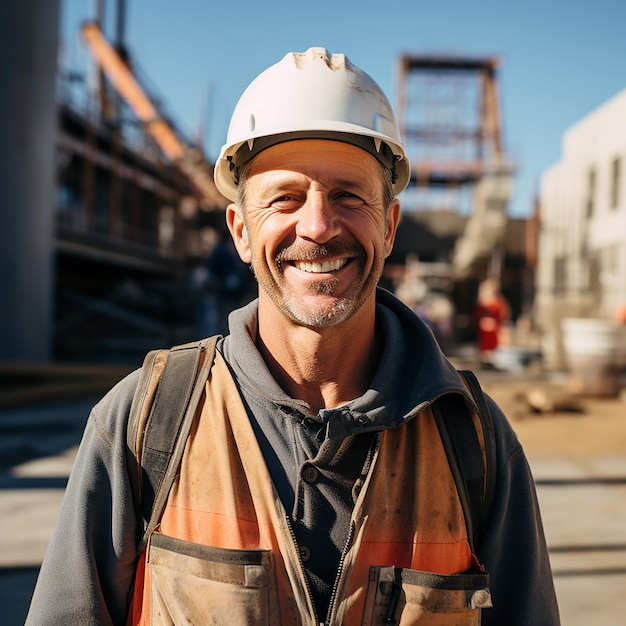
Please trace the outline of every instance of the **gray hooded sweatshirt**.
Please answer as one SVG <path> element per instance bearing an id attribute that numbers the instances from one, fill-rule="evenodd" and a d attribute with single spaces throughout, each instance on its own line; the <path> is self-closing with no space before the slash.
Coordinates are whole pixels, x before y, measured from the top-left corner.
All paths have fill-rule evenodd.
<path id="1" fill-rule="evenodd" d="M 378 432 L 401 425 L 445 393 L 463 394 L 471 411 L 476 409 L 458 373 L 441 351 L 428 327 L 388 292 L 378 288 L 376 325 L 384 344 L 380 362 L 367 392 L 343 406 L 313 413 L 305 403 L 286 394 L 274 380 L 255 346 L 257 301 L 231 314 L 228 335 L 218 344 L 241 393 L 273 481 L 287 512 L 302 555 L 318 616 L 325 616 L 347 533 L 351 510 L 359 491 Z M 66 624 L 125 625 L 132 592 L 140 534 L 129 475 L 137 469 L 127 465 L 126 437 L 129 409 L 140 373 L 134 372 L 115 386 L 91 411 L 65 495 L 61 512 L 39 576 L 26 624 L 36 626 Z M 490 521 L 476 553 L 489 574 L 493 608 L 483 610 L 482 623 L 487 626 L 558 626 L 559 618 L 551 571 L 532 477 L 519 441 L 499 408 L 487 397 L 494 423 L 497 461 L 496 492 Z"/>

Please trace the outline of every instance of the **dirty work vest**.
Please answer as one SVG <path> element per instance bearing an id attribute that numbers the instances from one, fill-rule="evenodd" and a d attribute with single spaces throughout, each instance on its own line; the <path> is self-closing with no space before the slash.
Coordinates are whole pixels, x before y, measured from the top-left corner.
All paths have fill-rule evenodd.
<path id="1" fill-rule="evenodd" d="M 180 473 L 172 488 L 159 527 L 152 533 L 138 566 L 128 624 L 319 625 L 326 616 L 315 616 L 303 567 L 284 508 L 280 503 L 237 388 L 222 357 L 218 352 L 206 386 L 206 394 L 185 447 Z M 382 432 L 372 465 L 354 508 L 349 535 L 333 597 L 328 625 L 390 624 L 480 625 L 480 608 L 490 606 L 487 576 L 470 550 L 464 518 L 456 487 L 430 408 L 400 428 Z"/>

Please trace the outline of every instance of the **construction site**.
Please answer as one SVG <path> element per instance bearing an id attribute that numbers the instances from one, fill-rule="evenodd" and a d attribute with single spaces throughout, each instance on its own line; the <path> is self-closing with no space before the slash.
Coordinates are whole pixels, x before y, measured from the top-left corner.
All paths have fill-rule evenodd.
<path id="1" fill-rule="evenodd" d="M 227 331 L 227 313 L 256 297 L 255 279 L 231 248 L 223 214 L 228 203 L 213 183 L 213 167 L 199 141 L 186 137 L 167 108 L 167 99 L 140 69 L 141 59 L 131 57 L 125 37 L 123 2 L 119 2 L 116 29 L 104 34 L 96 10 L 79 34 L 93 61 L 94 82 L 57 64 L 58 2 L 50 2 L 29 20 L 13 3 L 0 10 L 6 23 L 22 19 L 20 35 L 12 31 L 2 40 L 7 56 L 27 59 L 28 73 L 16 63 L 5 79 L 10 97 L 2 99 L 2 180 L 5 202 L 0 223 L 2 283 L 0 315 L 0 458 L 0 535 L 8 539 L 0 550 L 0 575 L 8 602 L 17 599 L 7 625 L 21 623 L 90 404 L 141 362 L 146 352 Z M 607 398 L 570 395 L 566 371 L 545 369 L 533 313 L 539 230 L 538 215 L 509 217 L 517 167 L 506 150 L 499 81 L 503 69 L 500 58 L 417 53 L 398 56 L 396 110 L 411 168 L 411 182 L 401 197 L 402 219 L 381 283 L 417 311 L 437 302 L 447 328 L 440 344 L 458 367 L 479 368 L 475 314 L 479 285 L 489 277 L 497 279 L 510 308 L 507 363 L 480 374 L 482 384 L 509 416 L 526 450 L 537 481 L 564 625 L 617 624 L 626 607 L 620 590 L 626 580 L 626 423 L 621 392 Z M 586 503 L 582 531 L 565 511 L 575 501 Z M 26 513 L 35 519 L 18 531 Z"/>
<path id="2" fill-rule="evenodd" d="M 211 166 L 199 145 L 183 135 L 167 109 L 167 101 L 140 72 L 140 59 L 129 58 L 120 22 L 114 36 L 106 38 L 96 20 L 83 24 L 80 38 L 92 57 L 97 89 L 89 88 L 88 78 L 54 66 L 52 50 L 41 58 L 41 66 L 27 77 L 40 92 L 39 108 L 29 107 L 31 129 L 38 129 L 36 142 L 11 180 L 12 206 L 28 205 L 30 213 L 16 211 L 4 216 L 5 255 L 21 270 L 9 273 L 4 283 L 5 301 L 12 303 L 3 314 L 2 360 L 15 362 L 115 364 L 136 363 L 148 349 L 188 341 L 204 332 L 225 332 L 223 318 L 201 322 L 228 278 L 210 270 L 211 258 L 225 232 L 224 211 L 227 203 L 214 186 Z M 531 310 L 533 266 L 525 242 L 529 222 L 507 218 L 507 204 L 512 192 L 514 169 L 504 152 L 498 99 L 497 58 L 471 59 L 458 57 L 404 56 L 399 59 L 398 114 L 412 168 L 411 185 L 402 198 L 403 215 L 394 252 L 387 265 L 384 286 L 395 292 L 410 282 L 409 290 L 443 294 L 454 306 L 454 342 L 474 341 L 472 317 L 478 283 L 488 275 L 497 276 L 512 307 L 512 321 Z M 240 277 L 239 294 L 229 294 L 232 306 L 249 300 L 254 291 L 251 276 L 232 258 L 233 274 Z"/>

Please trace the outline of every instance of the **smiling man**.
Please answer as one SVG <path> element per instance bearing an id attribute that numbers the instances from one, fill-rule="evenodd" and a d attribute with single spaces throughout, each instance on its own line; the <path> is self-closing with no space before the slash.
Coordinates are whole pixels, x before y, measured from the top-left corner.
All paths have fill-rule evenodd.
<path id="1" fill-rule="evenodd" d="M 391 251 L 399 217 L 399 202 L 383 192 L 387 178 L 376 158 L 355 146 L 330 140 L 303 139 L 277 144 L 260 153 L 248 169 L 245 184 L 245 203 L 228 207 L 228 223 L 241 258 L 251 264 L 260 288 L 258 307 L 258 336 L 268 360 L 278 365 L 272 373 L 287 391 L 307 403 L 312 411 L 338 406 L 364 393 L 374 372 L 377 348 L 375 337 L 375 289 L 382 272 L 384 260 Z"/>
<path id="2" fill-rule="evenodd" d="M 327 140 L 292 140 L 266 149 L 254 161 L 249 169 L 244 204 L 229 206 L 228 222 L 241 258 L 251 263 L 261 289 L 261 301 L 268 296 L 280 314 L 272 321 L 281 325 L 283 314 L 300 326 L 327 327 L 342 323 L 365 308 L 361 315 L 369 315 L 373 321 L 373 292 L 382 272 L 384 259 L 391 250 L 399 216 L 398 200 L 388 201 L 383 195 L 385 178 L 380 165 L 374 157 L 351 145 Z M 257 247 L 268 246 L 261 259 Z M 370 307 L 362 307 L 370 299 Z"/>
<path id="3" fill-rule="evenodd" d="M 166 384 L 168 366 L 158 387 L 142 387 L 147 367 L 126 378 L 93 409 L 68 487 L 60 519 L 41 571 L 27 624 L 273 624 L 332 625 L 389 624 L 555 626 L 559 621 L 550 568 L 531 474 L 519 443 L 500 409 L 467 382 L 443 355 L 430 331 L 411 311 L 377 285 L 394 240 L 400 216 L 399 194 L 409 183 L 410 170 L 390 104 L 376 83 L 344 56 L 313 47 L 304 53 L 291 53 L 252 82 L 237 104 L 215 172 L 217 188 L 231 201 L 226 220 L 240 258 L 250 265 L 259 284 L 258 299 L 230 315 L 228 336 L 218 339 L 216 352 L 203 354 L 198 405 L 173 462 L 162 510 L 147 516 L 141 513 L 145 492 L 136 488 L 138 466 L 128 449 L 143 449 L 144 483 L 152 430 L 168 429 L 150 413 L 151 399 L 179 395 L 197 372 L 182 370 Z M 149 418 L 136 437 L 130 419 L 132 400 Z M 473 450 L 472 482 L 462 471 Z M 448 441 L 461 442 L 455 458 Z"/>

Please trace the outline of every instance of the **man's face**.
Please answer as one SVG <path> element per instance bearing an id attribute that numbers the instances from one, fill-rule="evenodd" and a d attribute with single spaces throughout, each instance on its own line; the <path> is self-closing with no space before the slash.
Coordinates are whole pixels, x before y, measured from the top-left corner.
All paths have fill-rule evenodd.
<path id="1" fill-rule="evenodd" d="M 251 163 L 245 189 L 246 205 L 243 209 L 230 205 L 228 221 L 240 256 L 246 262 L 250 262 L 260 286 L 260 306 L 265 306 L 266 299 L 293 323 L 318 328 L 332 326 L 352 317 L 373 294 L 385 261 L 392 248 L 399 216 L 399 206 L 396 200 L 386 212 L 383 199 L 383 179 L 379 164 L 372 155 L 352 145 L 329 140 L 297 140 L 279 144 L 263 151 Z"/>

